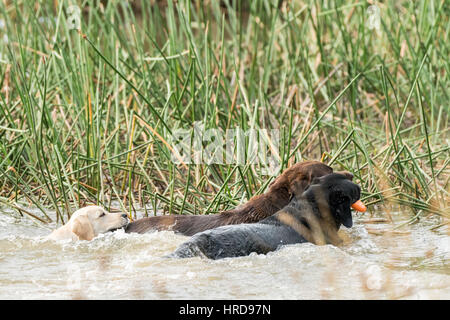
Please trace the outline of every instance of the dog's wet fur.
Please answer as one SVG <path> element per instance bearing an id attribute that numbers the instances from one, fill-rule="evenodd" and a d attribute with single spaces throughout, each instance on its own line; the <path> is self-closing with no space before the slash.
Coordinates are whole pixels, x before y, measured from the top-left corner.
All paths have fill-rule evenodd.
<path id="1" fill-rule="evenodd" d="M 268 190 L 263 194 L 252 197 L 248 202 L 234 209 L 217 214 L 207 215 L 169 215 L 148 217 L 140 219 L 128 224 L 126 231 L 128 233 L 144 233 L 159 230 L 171 230 L 184 235 L 191 236 L 200 232 L 222 226 L 246 223 L 255 223 L 264 219 L 272 215 L 287 205 L 293 196 L 300 196 L 309 185 L 313 179 L 332 173 L 333 169 L 323 163 L 316 161 L 306 161 L 294 165 L 286 170 L 270 184 Z M 353 176 L 348 172 L 340 172 L 351 180 Z"/>
<path id="2" fill-rule="evenodd" d="M 198 233 L 181 245 L 170 257 L 176 257 L 183 258 L 197 256 L 202 256 L 212 259 L 219 259 L 229 257 L 246 256 L 253 252 L 264 254 L 275 250 L 284 245 L 308 242 L 320 245 L 327 244 L 339 245 L 341 241 L 337 233 L 341 224 L 350 229 L 352 225 L 351 205 L 360 198 L 360 186 L 350 181 L 348 176 L 342 174 L 334 173 L 313 180 L 310 186 L 300 195 L 294 196 L 291 202 L 281 210 L 257 223 L 224 226 Z"/>

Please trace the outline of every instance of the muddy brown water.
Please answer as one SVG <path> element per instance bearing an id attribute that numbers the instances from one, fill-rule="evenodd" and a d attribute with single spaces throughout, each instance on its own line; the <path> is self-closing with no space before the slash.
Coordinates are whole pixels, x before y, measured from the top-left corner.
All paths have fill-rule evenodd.
<path id="1" fill-rule="evenodd" d="M 23 217 L 6 209 L 0 209 L 0 299 L 450 299 L 450 237 L 446 226 L 431 230 L 433 222 L 423 221 L 400 228 L 395 232 L 388 232 L 394 226 L 406 221 L 410 216 L 404 213 L 390 213 L 395 222 L 367 223 L 367 216 L 354 215 L 354 227 L 340 231 L 340 235 L 345 239 L 345 244 L 341 247 L 306 244 L 290 245 L 266 255 L 252 254 L 246 257 L 230 258 L 214 261 L 202 258 L 174 259 L 164 257 L 188 238 L 171 232 L 156 232 L 142 235 L 125 233 L 121 230 L 102 235 L 91 241 L 56 241 L 43 239 L 56 225 L 42 225 L 27 217 Z"/>

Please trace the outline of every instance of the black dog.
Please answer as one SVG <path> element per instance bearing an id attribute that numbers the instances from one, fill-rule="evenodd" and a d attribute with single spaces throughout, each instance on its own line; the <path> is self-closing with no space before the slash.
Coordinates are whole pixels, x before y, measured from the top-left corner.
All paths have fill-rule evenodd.
<path id="1" fill-rule="evenodd" d="M 332 244 L 336 245 L 342 242 L 337 233 L 341 224 L 350 229 L 352 225 L 351 205 L 360 198 L 360 187 L 352 182 L 345 175 L 333 173 L 313 180 L 311 185 L 297 198 L 293 197 L 290 203 L 273 215 L 257 223 L 225 226 L 219 227 L 196 234 L 188 241 L 180 245 L 169 257 L 178 257 L 182 258 L 196 256 L 205 256 L 211 259 L 218 259 L 229 257 L 246 256 L 253 252 L 264 254 L 276 250 L 283 245 L 307 242 L 311 242 L 315 244 Z"/>

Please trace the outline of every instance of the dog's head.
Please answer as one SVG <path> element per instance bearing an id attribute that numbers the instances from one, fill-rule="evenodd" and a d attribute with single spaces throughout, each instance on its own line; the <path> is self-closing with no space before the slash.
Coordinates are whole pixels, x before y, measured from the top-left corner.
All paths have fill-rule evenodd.
<path id="1" fill-rule="evenodd" d="M 322 215 L 325 213 L 330 213 L 336 223 L 337 229 L 342 224 L 349 229 L 353 224 L 351 212 L 351 206 L 359 200 L 360 196 L 360 187 L 349 179 L 349 177 L 344 174 L 338 173 L 333 173 L 312 180 L 311 184 L 303 194 L 302 197 L 306 197 L 307 200 L 316 204 Z"/>
<path id="2" fill-rule="evenodd" d="M 301 195 L 311 183 L 314 179 L 333 173 L 333 169 L 329 166 L 319 161 L 303 161 L 305 162 L 298 163 L 285 170 L 279 177 L 270 184 L 270 190 L 274 191 L 277 190 L 287 192 L 291 198 L 294 197 L 300 197 Z M 343 175 L 348 179 L 352 181 L 353 175 L 346 171 L 336 172 Z"/>
<path id="3" fill-rule="evenodd" d="M 290 197 L 295 196 L 300 196 L 309 185 L 314 178 L 323 176 L 332 173 L 333 169 L 325 164 L 318 161 L 306 161 L 304 162 L 298 163 L 285 170 L 280 176 L 271 183 L 269 187 L 271 191 L 280 191 L 288 193 Z"/>
<path id="4" fill-rule="evenodd" d="M 74 212 L 69 221 L 73 233 L 77 235 L 80 240 L 91 240 L 99 234 L 118 229 L 127 225 L 128 219 L 126 214 L 118 213 L 112 213 L 99 206 L 87 206 Z"/>

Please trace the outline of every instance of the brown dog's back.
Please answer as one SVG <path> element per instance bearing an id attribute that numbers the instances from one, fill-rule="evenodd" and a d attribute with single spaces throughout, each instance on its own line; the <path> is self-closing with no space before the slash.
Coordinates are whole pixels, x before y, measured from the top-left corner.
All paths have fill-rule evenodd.
<path id="1" fill-rule="evenodd" d="M 193 235 L 199 232 L 225 225 L 245 223 L 255 223 L 270 216 L 288 204 L 291 196 L 301 194 L 311 182 L 314 178 L 323 176 L 334 172 L 332 168 L 318 161 L 306 161 L 294 165 L 286 170 L 269 185 L 269 189 L 263 194 L 252 197 L 248 202 L 232 210 L 226 211 L 219 214 L 205 215 L 173 215 L 155 216 L 139 219 L 129 224 L 126 229 L 127 233 L 134 232 L 141 233 L 145 233 L 151 230 L 172 230 L 178 233 L 189 236 Z M 352 177 L 350 173 L 344 173 L 351 179 Z"/>

